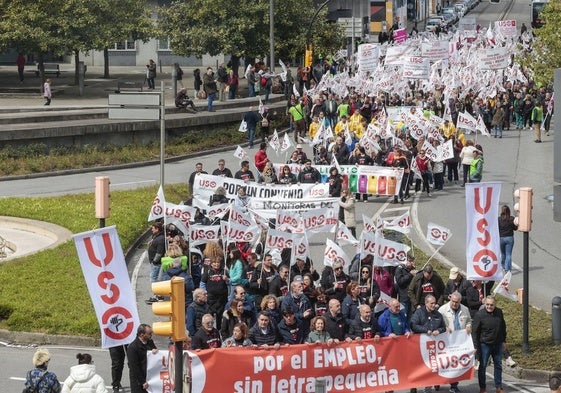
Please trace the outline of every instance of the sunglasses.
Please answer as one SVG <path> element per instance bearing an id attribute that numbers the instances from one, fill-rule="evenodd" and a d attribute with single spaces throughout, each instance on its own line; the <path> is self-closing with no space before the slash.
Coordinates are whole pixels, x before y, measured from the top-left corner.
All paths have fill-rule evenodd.
<path id="1" fill-rule="evenodd" d="M 334 269 L 335 271 L 339 271 L 343 269 L 342 267 L 339 267 Z"/>
<path id="2" fill-rule="evenodd" d="M 367 274 L 370 272 L 368 271 L 362 271 L 362 274 Z"/>

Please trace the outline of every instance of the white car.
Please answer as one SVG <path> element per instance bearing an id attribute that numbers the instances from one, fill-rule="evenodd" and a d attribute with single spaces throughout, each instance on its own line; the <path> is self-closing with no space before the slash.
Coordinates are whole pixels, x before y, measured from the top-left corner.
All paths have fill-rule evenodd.
<path id="1" fill-rule="evenodd" d="M 425 30 L 429 32 L 434 32 L 436 28 L 436 26 L 441 26 L 442 28 L 442 19 L 432 18 L 428 20 L 426 24 Z"/>

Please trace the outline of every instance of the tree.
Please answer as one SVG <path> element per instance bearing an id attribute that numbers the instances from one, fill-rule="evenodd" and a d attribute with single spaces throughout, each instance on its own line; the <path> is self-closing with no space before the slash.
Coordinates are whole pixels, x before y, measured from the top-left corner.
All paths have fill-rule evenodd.
<path id="1" fill-rule="evenodd" d="M 145 0 L 98 0 L 98 6 L 96 13 L 98 20 L 96 27 L 95 40 L 92 49 L 103 50 L 104 54 L 104 78 L 109 78 L 109 63 L 108 48 L 116 42 L 128 40 L 140 40 L 145 42 L 156 35 L 155 27 L 151 18 L 152 10 Z"/>
<path id="2" fill-rule="evenodd" d="M 79 53 L 95 49 L 103 49 L 115 42 L 130 39 L 135 36 L 146 41 L 153 33 L 150 11 L 144 0 L 0 0 L 0 45 L 2 49 L 15 47 L 30 54 L 36 54 L 43 79 L 43 63 L 45 55 L 59 56 L 74 53 L 77 68 Z M 108 63 L 106 59 L 106 76 L 108 76 Z"/>
<path id="3" fill-rule="evenodd" d="M 206 53 L 214 56 L 224 53 L 232 56 L 233 66 L 236 72 L 239 58 L 244 54 L 253 57 L 265 53 L 268 46 L 268 34 L 265 22 L 268 17 L 268 1 L 260 0 L 242 0 L 238 1 L 222 0 L 192 0 L 188 2 L 176 1 L 169 6 L 160 8 L 159 26 L 161 35 L 169 37 L 170 46 L 175 54 L 186 56 L 194 55 L 200 57 Z"/>
<path id="4" fill-rule="evenodd" d="M 251 62 L 254 58 L 267 56 L 269 49 L 269 0 L 192 0 L 188 2 L 176 1 L 169 6 L 160 8 L 159 30 L 162 36 L 169 36 L 171 48 L 175 54 L 184 56 L 209 54 L 214 56 L 224 53 L 232 56 L 232 68 L 237 72 L 240 57 L 244 56 Z M 275 0 L 274 36 L 276 57 L 287 60 L 303 56 L 305 48 L 305 35 L 311 18 L 314 12 L 313 0 Z M 312 41 L 324 50 L 338 49 L 343 41 L 339 28 L 327 24 L 326 13 L 322 12 L 314 25 Z"/>
<path id="5" fill-rule="evenodd" d="M 70 23 L 60 11 L 66 4 L 66 0 L 0 0 L 0 44 L 3 50 L 14 46 L 27 53 L 33 53 L 37 55 L 41 77 L 44 78 L 44 70 L 43 66 L 44 56 L 48 54 L 58 56 L 68 53 L 69 46 L 65 39 L 65 28 Z"/>
<path id="6" fill-rule="evenodd" d="M 533 30 L 534 38 L 531 44 L 531 50 L 521 55 L 520 61 L 522 65 L 532 70 L 534 75 L 533 79 L 538 83 L 546 86 L 553 83 L 553 69 L 561 67 L 561 2 L 552 0 L 545 7 L 541 14 L 545 24 L 543 27 Z"/>

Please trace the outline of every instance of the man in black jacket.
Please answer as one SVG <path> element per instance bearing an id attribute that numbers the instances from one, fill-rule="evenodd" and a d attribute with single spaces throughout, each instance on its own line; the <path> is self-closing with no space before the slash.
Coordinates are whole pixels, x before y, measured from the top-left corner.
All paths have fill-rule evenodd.
<path id="1" fill-rule="evenodd" d="M 153 352 L 157 351 L 156 347 L 152 339 L 152 328 L 146 324 L 141 324 L 137 330 L 137 336 L 133 342 L 127 346 L 127 354 L 131 391 L 131 393 L 146 393 L 148 388 L 147 375 L 147 351 L 150 350 Z"/>
<path id="2" fill-rule="evenodd" d="M 348 336 L 353 340 L 360 341 L 363 339 L 373 339 L 377 342 L 380 338 L 380 334 L 379 329 L 376 318 L 372 315 L 372 311 L 369 305 L 364 304 L 359 307 L 359 313 L 356 317 L 352 322 L 349 328 Z"/>
<path id="3" fill-rule="evenodd" d="M 328 310 L 324 316 L 326 319 L 326 324 L 325 329 L 334 340 L 342 341 L 346 339 L 348 330 L 348 327 L 344 318 L 341 312 L 341 305 L 338 299 L 331 299 L 328 304 Z M 346 341 L 352 341 L 348 337 Z"/>
<path id="4" fill-rule="evenodd" d="M 306 159 L 304 166 L 298 175 L 298 182 L 301 183 L 318 184 L 321 180 L 321 176 L 319 172 L 316 168 L 312 167 L 312 163 L 310 159 Z"/>
<path id="5" fill-rule="evenodd" d="M 506 341 L 507 334 L 505 321 L 501 309 L 496 307 L 496 299 L 492 296 L 487 296 L 484 300 L 484 309 L 479 310 L 474 316 L 472 324 L 472 336 L 477 355 L 480 361 L 478 372 L 478 377 L 480 393 L 486 392 L 486 368 L 490 357 L 493 356 L 494 374 L 494 381 L 497 393 L 503 393 L 502 382 L 502 366 L 503 346 Z"/>
<path id="6" fill-rule="evenodd" d="M 404 310 L 407 316 L 407 320 L 410 321 L 413 312 L 411 309 L 411 302 L 408 295 L 408 289 L 411 282 L 414 276 L 417 272 L 415 269 L 415 257 L 409 254 L 408 253 L 407 260 L 405 265 L 399 264 L 395 271 L 395 280 L 397 287 L 398 299 Z"/>
<path id="7" fill-rule="evenodd" d="M 416 310 L 411 319 L 411 330 L 415 333 L 425 333 L 434 336 L 446 332 L 446 325 L 443 316 L 436 309 L 436 298 L 432 295 L 427 295 L 425 298 L 425 305 Z"/>
<path id="8" fill-rule="evenodd" d="M 220 348 L 222 344 L 219 331 L 214 326 L 214 317 L 210 314 L 205 314 L 202 319 L 202 324 L 200 328 L 192 338 L 191 346 L 193 350 L 201 349 Z"/>
<path id="9" fill-rule="evenodd" d="M 266 311 L 261 311 L 258 316 L 257 322 L 249 331 L 249 341 L 250 339 L 255 347 L 259 346 L 267 350 L 272 345 L 276 350 L 280 347 L 279 343 L 280 339 L 277 328 L 272 324 L 270 322 L 270 314 Z"/>

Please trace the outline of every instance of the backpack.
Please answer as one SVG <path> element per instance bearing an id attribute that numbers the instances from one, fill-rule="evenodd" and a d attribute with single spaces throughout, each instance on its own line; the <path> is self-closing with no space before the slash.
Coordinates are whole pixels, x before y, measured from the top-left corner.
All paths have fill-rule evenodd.
<path id="1" fill-rule="evenodd" d="M 265 87 L 267 84 L 267 79 L 263 76 L 261 76 L 260 83 L 262 87 Z"/>
<path id="2" fill-rule="evenodd" d="M 36 384 L 34 384 L 32 379 L 31 376 L 31 371 L 29 371 L 27 375 L 27 380 L 29 381 L 30 385 L 30 386 L 25 387 L 22 392 L 23 393 L 39 393 L 39 386 L 47 374 L 47 372 L 44 373 Z"/>

